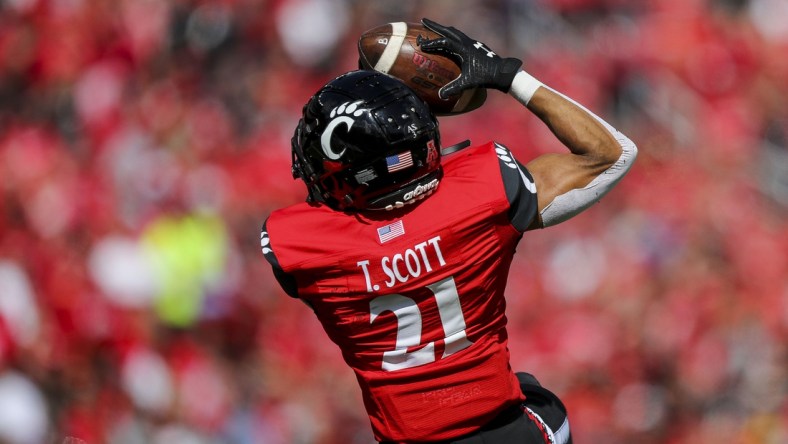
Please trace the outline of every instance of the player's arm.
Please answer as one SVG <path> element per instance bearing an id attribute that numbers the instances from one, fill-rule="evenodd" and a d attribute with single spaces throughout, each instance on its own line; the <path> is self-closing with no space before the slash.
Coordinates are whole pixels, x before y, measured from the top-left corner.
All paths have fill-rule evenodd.
<path id="1" fill-rule="evenodd" d="M 637 148 L 633 142 L 606 122 L 569 98 L 543 85 L 521 70 L 515 79 L 509 92 L 544 122 L 562 143 L 569 149 L 569 153 L 553 153 L 541 155 L 527 163 L 526 167 L 533 177 L 537 187 L 538 218 L 530 228 L 548 227 L 564 221 L 578 214 L 598 201 L 613 188 L 630 169 L 637 155 Z"/>
<path id="2" fill-rule="evenodd" d="M 537 191 L 537 215 L 528 228 L 532 229 L 554 225 L 575 216 L 599 200 L 622 178 L 635 160 L 637 149 L 629 139 L 600 118 L 570 99 L 550 89 L 521 69 L 522 62 L 514 58 L 501 58 L 482 43 L 470 38 L 453 27 L 446 27 L 424 18 L 423 24 L 444 37 L 419 43 L 423 51 L 440 53 L 453 57 L 460 63 L 462 75 L 439 90 L 440 97 L 448 97 L 469 88 L 480 87 L 491 88 L 510 93 L 543 121 L 563 144 L 569 149 L 569 153 L 543 155 L 527 163 L 527 169 L 533 177 Z"/>

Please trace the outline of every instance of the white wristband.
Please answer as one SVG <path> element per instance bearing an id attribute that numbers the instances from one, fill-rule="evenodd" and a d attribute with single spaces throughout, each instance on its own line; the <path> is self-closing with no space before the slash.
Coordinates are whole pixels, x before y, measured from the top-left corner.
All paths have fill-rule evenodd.
<path id="1" fill-rule="evenodd" d="M 522 70 L 514 77 L 509 93 L 523 105 L 527 105 L 539 87 L 544 86 L 541 82 L 526 72 Z"/>

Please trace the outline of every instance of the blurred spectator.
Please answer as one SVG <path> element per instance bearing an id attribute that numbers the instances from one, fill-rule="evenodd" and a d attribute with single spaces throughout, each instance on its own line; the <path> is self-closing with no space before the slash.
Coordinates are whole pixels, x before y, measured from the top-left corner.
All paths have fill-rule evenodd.
<path id="1" fill-rule="evenodd" d="M 38 387 L 22 374 L 14 371 L 0 373 L 0 439 L 6 442 L 32 444 L 43 442 L 47 432 L 49 420 L 45 400 L 43 395 Z"/>

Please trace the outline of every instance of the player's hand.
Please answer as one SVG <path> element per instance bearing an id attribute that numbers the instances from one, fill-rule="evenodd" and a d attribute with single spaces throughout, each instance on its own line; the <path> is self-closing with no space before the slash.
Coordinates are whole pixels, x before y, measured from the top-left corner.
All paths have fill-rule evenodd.
<path id="1" fill-rule="evenodd" d="M 469 37 L 462 32 L 453 27 L 446 27 L 425 18 L 421 22 L 428 28 L 444 37 L 428 40 L 419 36 L 417 43 L 424 52 L 442 54 L 459 60 L 461 68 L 461 73 L 459 77 L 441 88 L 438 95 L 444 99 L 468 89 L 476 87 L 493 88 L 504 92 L 508 92 L 515 76 L 519 71 L 523 61 L 515 58 L 503 58 L 497 55 L 484 44 Z"/>

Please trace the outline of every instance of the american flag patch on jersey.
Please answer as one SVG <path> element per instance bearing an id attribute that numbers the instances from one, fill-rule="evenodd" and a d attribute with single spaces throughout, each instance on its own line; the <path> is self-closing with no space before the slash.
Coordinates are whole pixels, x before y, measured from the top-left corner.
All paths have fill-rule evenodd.
<path id="1" fill-rule="evenodd" d="M 404 234 L 404 226 L 402 220 L 389 224 L 383 227 L 377 228 L 377 231 L 379 238 L 380 243 L 382 244 Z"/>
<path id="2" fill-rule="evenodd" d="M 394 172 L 409 167 L 413 165 L 413 161 L 411 151 L 407 151 L 393 156 L 386 157 L 386 160 L 388 172 Z"/>

